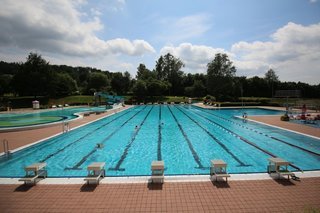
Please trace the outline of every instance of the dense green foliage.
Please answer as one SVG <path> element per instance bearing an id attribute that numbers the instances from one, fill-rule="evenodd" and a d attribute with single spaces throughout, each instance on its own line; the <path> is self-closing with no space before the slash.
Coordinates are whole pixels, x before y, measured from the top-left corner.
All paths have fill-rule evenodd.
<path id="1" fill-rule="evenodd" d="M 34 53 L 29 53 L 26 63 L 14 63 L 0 62 L 0 96 L 7 94 L 11 94 L 16 97 L 21 96 L 26 96 L 56 98 L 74 95 L 87 95 L 92 96 L 95 91 L 102 91 L 120 95 L 132 95 L 136 101 L 159 99 L 164 96 L 172 96 L 203 97 L 207 95 L 211 95 L 218 101 L 239 101 L 239 97 L 273 97 L 275 90 L 301 90 L 303 98 L 320 98 L 320 84 L 316 85 L 311 85 L 300 82 L 280 82 L 274 70 L 268 70 L 263 78 L 255 76 L 250 78 L 242 76 L 236 76 L 236 68 L 226 54 L 216 54 L 213 60 L 208 62 L 206 70 L 202 71 L 206 74 L 187 74 L 183 72 L 184 63 L 179 59 L 168 53 L 168 54 L 159 57 L 153 70 L 148 69 L 144 64 L 140 64 L 137 68 L 137 74 L 134 78 L 127 72 L 110 72 L 88 67 L 74 67 L 63 65 L 51 65 L 39 55 Z"/>
<path id="2" fill-rule="evenodd" d="M 236 88 L 235 85 L 234 77 L 236 72 L 236 68 L 233 66 L 231 61 L 229 60 L 227 55 L 218 53 L 215 57 L 213 61 L 209 62 L 207 66 L 207 88 L 208 94 L 212 95 L 218 99 L 219 100 L 231 99 L 231 98 L 236 96 L 232 88 Z"/>

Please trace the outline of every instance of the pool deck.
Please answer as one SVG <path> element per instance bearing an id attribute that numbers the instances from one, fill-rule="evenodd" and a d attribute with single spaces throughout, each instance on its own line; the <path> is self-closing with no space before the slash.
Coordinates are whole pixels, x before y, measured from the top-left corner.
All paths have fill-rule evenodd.
<path id="1" fill-rule="evenodd" d="M 193 182 L 154 184 L 101 184 L 97 186 L 76 184 L 70 185 L 37 185 L 32 187 L 24 185 L 0 185 L 0 206 L 1 212 L 282 212 L 320 212 L 320 178 L 307 178 L 300 181 L 276 180 L 264 180 L 217 182 Z"/>
<path id="2" fill-rule="evenodd" d="M 278 127 L 296 132 L 316 137 L 320 138 L 320 130 L 319 128 L 306 125 L 302 124 L 289 122 L 283 121 L 280 120 L 281 115 L 263 116 L 252 116 L 248 115 L 248 119 L 254 121 L 273 126 Z M 199 103 L 194 105 L 202 108 L 211 109 L 217 109 L 217 107 L 210 106 L 206 105 L 201 104 L 203 103 Z M 277 110 L 285 111 L 285 107 L 260 107 L 258 108 Z M 230 107 L 232 108 L 234 108 L 235 107 Z M 229 107 L 225 107 L 228 108 L 230 108 Z"/>
<path id="3" fill-rule="evenodd" d="M 0 206 L 1 212 L 320 212 L 320 177 L 311 177 L 303 176 L 300 181 L 288 180 L 284 179 L 278 180 L 270 179 L 250 180 L 250 178 L 234 178 L 227 182 L 212 182 L 206 177 L 202 179 L 191 179 L 168 181 L 161 185 L 151 185 L 145 180 L 139 183 L 118 180 L 113 182 L 107 178 L 99 186 L 89 186 L 83 183 L 83 179 L 65 184 L 46 179 L 49 183 L 45 184 L 40 183 L 35 186 L 28 186 L 21 184 L 0 184 Z M 15 149 L 62 132 L 61 125 L 37 129 L 13 132 L 0 133 L 0 140 L 5 138 L 10 142 L 9 149 Z M 301 124 L 288 125 L 288 122 L 283 122 L 276 116 L 249 116 L 250 119 L 311 135 L 319 137 L 319 129 L 314 128 L 310 130 Z M 114 112 L 110 112 L 98 115 L 92 115 L 70 122 L 71 128 L 77 127 L 101 118 Z M 296 125 L 300 126 L 297 130 Z"/>

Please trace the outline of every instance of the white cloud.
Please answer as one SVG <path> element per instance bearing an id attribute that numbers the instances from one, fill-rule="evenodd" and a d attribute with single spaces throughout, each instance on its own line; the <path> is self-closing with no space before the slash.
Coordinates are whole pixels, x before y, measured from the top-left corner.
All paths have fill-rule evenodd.
<path id="1" fill-rule="evenodd" d="M 17 47 L 26 50 L 35 49 L 44 52 L 59 53 L 72 56 L 90 56 L 116 54 L 135 55 L 141 55 L 154 52 L 154 48 L 147 42 L 143 40 L 135 40 L 131 41 L 123 38 L 118 38 L 111 40 L 105 41 L 97 37 L 95 33 L 103 29 L 104 27 L 99 18 L 99 11 L 94 9 L 90 12 L 95 16 L 90 16 L 86 13 L 82 13 L 79 8 L 87 3 L 82 1 L 48 0 L 47 1 L 35 0 L 26 2 L 24 1 L 18 1 L 4 0 L 0 9 L 0 48 L 8 48 Z M 125 4 L 124 0 L 117 0 L 118 4 Z"/>
<path id="2" fill-rule="evenodd" d="M 212 60 L 213 60 L 216 53 L 227 53 L 229 56 L 233 54 L 229 53 L 223 49 L 219 48 L 215 48 L 207 46 L 201 45 L 193 45 L 189 43 L 183 43 L 176 47 L 172 46 L 166 46 L 161 49 L 160 53 L 163 55 L 167 53 L 169 53 L 179 58 L 185 63 L 185 67 L 184 69 L 186 72 L 195 73 L 205 72 L 206 70 L 207 63 L 208 63 Z"/>
<path id="3" fill-rule="evenodd" d="M 309 0 L 310 3 L 315 3 L 319 0 Z"/>
<path id="4" fill-rule="evenodd" d="M 319 60 L 320 56 L 320 23 L 307 26 L 296 24 L 291 22 L 278 30 L 270 36 L 270 41 L 264 42 L 258 41 L 250 43 L 241 41 L 232 46 L 231 51 L 237 56 L 235 59 L 235 63 L 240 73 L 244 75 L 258 75 L 262 76 L 267 70 L 271 66 L 277 73 L 281 79 L 285 80 L 309 82 L 316 84 L 320 83 L 319 70 L 320 64 Z"/>
<path id="5" fill-rule="evenodd" d="M 195 45 L 188 43 L 182 43 L 177 46 L 166 46 L 161 49 L 160 54 L 170 53 L 176 57 L 180 58 L 186 65 L 184 71 L 194 73 L 200 72 L 205 73 L 207 63 L 213 59 L 216 53 L 226 53 L 237 68 L 237 76 L 243 75 L 251 77 L 256 75 L 263 76 L 269 68 L 274 69 L 279 76 L 281 80 L 288 81 L 300 81 L 315 84 L 320 84 L 319 70 L 320 64 L 320 23 L 307 26 L 296 24 L 291 22 L 280 28 L 270 36 L 270 40 L 265 42 L 260 41 L 250 42 L 239 41 L 232 46 L 230 51 L 219 48 L 201 45 Z"/>

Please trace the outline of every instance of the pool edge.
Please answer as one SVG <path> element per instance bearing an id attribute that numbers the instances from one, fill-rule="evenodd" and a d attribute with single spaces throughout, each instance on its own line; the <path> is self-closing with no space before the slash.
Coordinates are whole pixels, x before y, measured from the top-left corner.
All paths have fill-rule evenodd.
<path id="1" fill-rule="evenodd" d="M 106 177 L 100 181 L 100 184 L 138 184 L 145 183 L 143 184 L 149 183 L 150 176 L 131 176 L 129 177 Z M 181 175 L 177 176 L 165 176 L 165 182 L 171 183 L 194 182 L 208 182 L 212 181 L 209 175 Z M 267 173 L 252 173 L 250 174 L 232 174 L 228 181 L 242 181 L 263 180 L 274 180 L 274 177 L 272 177 Z M 47 178 L 36 183 L 42 185 L 49 185 L 80 184 L 84 184 L 86 183 L 84 179 L 85 177 L 80 178 Z M 305 178 L 320 178 L 320 171 L 309 171 L 307 172 L 294 172 L 294 174 L 303 180 Z M 23 184 L 17 180 L 21 178 L 0 178 L 0 185 L 19 184 Z"/>

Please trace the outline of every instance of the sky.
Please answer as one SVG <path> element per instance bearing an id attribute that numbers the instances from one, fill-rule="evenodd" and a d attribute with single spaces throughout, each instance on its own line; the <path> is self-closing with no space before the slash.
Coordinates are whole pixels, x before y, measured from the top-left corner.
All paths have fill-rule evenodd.
<path id="1" fill-rule="evenodd" d="M 237 69 L 236 75 L 251 77 L 256 76 L 263 77 L 268 69 L 273 69 L 282 81 L 298 81 L 314 84 L 320 84 L 320 0 L 270 0 L 266 1 L 252 0 L 203 0 L 199 1 L 185 0 L 76 0 L 0 0 L 0 60 L 8 62 L 25 62 L 27 57 L 30 52 L 38 53 L 51 64 L 60 64 L 90 67 L 116 72 L 129 71 L 134 78 L 139 64 L 143 62 L 151 71 L 160 56 L 169 53 L 182 60 L 186 66 L 182 68 L 185 73 L 206 73 L 207 64 L 214 59 L 216 53 L 226 53 Z"/>

